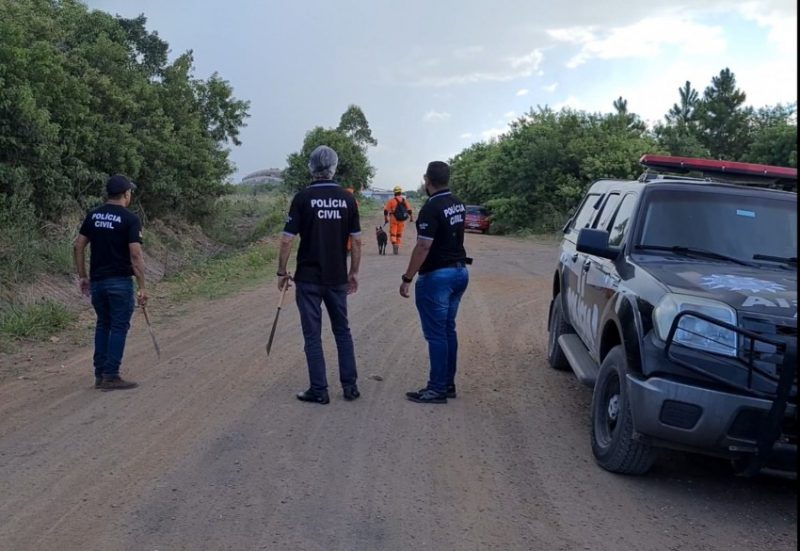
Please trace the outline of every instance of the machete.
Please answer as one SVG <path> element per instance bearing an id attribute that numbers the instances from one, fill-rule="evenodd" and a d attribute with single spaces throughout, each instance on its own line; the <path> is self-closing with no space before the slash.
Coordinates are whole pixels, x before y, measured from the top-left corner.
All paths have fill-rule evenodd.
<path id="1" fill-rule="evenodd" d="M 270 354 L 276 330 L 278 320 L 282 307 L 286 293 L 289 287 L 290 279 L 287 279 L 285 284 L 282 289 L 277 309 L 269 337 L 266 347 L 267 357 Z"/>
<path id="2" fill-rule="evenodd" d="M 158 344 L 153 330 L 150 322 L 146 307 L 143 303 L 141 307 L 151 339 L 155 349 L 158 358 L 160 361 L 160 348 Z"/>

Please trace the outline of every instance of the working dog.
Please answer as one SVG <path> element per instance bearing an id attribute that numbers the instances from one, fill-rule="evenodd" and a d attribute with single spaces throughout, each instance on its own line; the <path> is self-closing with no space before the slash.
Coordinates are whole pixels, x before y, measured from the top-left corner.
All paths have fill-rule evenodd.
<path id="1" fill-rule="evenodd" d="M 388 240 L 388 236 L 381 226 L 376 226 L 376 235 L 378 246 L 379 251 L 379 255 L 385 255 L 385 252 Z"/>

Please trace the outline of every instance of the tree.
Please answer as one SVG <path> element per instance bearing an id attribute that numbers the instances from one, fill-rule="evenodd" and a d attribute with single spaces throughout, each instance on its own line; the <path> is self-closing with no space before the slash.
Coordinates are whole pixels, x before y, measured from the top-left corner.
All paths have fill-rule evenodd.
<path id="1" fill-rule="evenodd" d="M 675 103 L 665 116 L 666 123 L 657 123 L 654 129 L 654 133 L 660 144 L 672 155 L 694 157 L 708 157 L 708 151 L 700 141 L 697 123 L 697 111 L 700 103 L 699 94 L 687 79 L 683 87 L 679 88 L 679 103 Z"/>
<path id="2" fill-rule="evenodd" d="M 167 61 L 168 43 L 146 29 L 146 18 L 124 19 L 99 11 L 91 11 L 78 0 L 0 0 L 0 210 L 26 204 L 35 219 L 53 219 L 93 204 L 102 194 L 102 183 L 110 173 L 122 172 L 138 183 L 137 201 L 151 215 L 201 217 L 223 189 L 224 181 L 232 172 L 227 143 L 239 144 L 238 133 L 248 115 L 249 103 L 235 98 L 231 86 L 216 74 L 206 81 L 194 78 L 191 51 L 177 57 L 171 65 Z"/>
<path id="3" fill-rule="evenodd" d="M 737 160 L 743 157 L 751 142 L 750 121 L 752 110 L 743 106 L 747 95 L 736 87 L 736 78 L 729 68 L 725 68 L 717 76 L 713 77 L 711 85 L 705 89 L 702 101 L 698 104 L 697 113 L 699 140 L 714 158 Z"/>
<path id="4" fill-rule="evenodd" d="M 666 116 L 667 121 L 672 124 L 689 128 L 693 128 L 696 120 L 696 112 L 700 101 L 698 91 L 692 87 L 691 82 L 687 80 L 683 87 L 679 88 L 680 103 L 675 103 Z"/>
<path id="5" fill-rule="evenodd" d="M 289 155 L 287 159 L 288 166 L 285 172 L 284 181 L 288 188 L 295 191 L 304 188 L 310 181 L 311 177 L 308 166 L 308 160 L 312 151 L 320 145 L 326 145 L 334 149 L 338 156 L 338 165 L 334 179 L 344 186 L 351 187 L 357 192 L 367 188 L 375 173 L 375 169 L 371 166 L 364 150 L 350 137 L 334 129 L 326 129 L 322 127 L 316 127 L 307 133 L 300 151 Z"/>
<path id="6" fill-rule="evenodd" d="M 753 137 L 752 142 L 743 160 L 751 162 L 781 166 L 787 166 L 796 167 L 797 159 L 797 135 L 796 102 L 787 105 L 779 104 L 758 108 L 752 118 L 752 127 Z"/>
<path id="7" fill-rule="evenodd" d="M 646 126 L 637 114 L 630 112 L 628 108 L 628 101 L 621 96 L 612 102 L 615 112 L 615 117 L 609 118 L 608 122 L 612 124 L 617 123 L 623 127 L 628 129 L 635 133 L 641 133 L 646 131 Z"/>
<path id="8" fill-rule="evenodd" d="M 537 231 L 554 231 L 563 225 L 566 215 L 580 200 L 589 184 L 595 179 L 606 177 L 635 178 L 643 171 L 637 161 L 643 153 L 660 151 L 652 137 L 638 129 L 637 117 L 629 113 L 623 99 L 616 113 L 602 115 L 564 109 L 557 113 L 546 107 L 533 110 L 510 125 L 510 130 L 495 142 L 474 144 L 451 159 L 451 188 L 465 201 L 488 206 L 492 211 L 496 229 L 501 232 L 527 228 Z"/>
<path id="9" fill-rule="evenodd" d="M 361 108 L 356 105 L 350 105 L 342 115 L 338 126 L 336 130 L 352 139 L 357 145 L 366 151 L 368 146 L 377 146 L 378 142 L 373 136 L 367 120 Z"/>

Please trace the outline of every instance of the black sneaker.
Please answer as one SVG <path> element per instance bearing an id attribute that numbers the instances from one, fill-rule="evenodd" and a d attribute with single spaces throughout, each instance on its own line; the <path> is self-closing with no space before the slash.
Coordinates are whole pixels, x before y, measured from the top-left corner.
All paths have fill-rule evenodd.
<path id="1" fill-rule="evenodd" d="M 123 390 L 132 389 L 138 387 L 138 383 L 130 381 L 127 381 L 118 376 L 113 377 L 103 377 L 99 388 L 104 391 Z"/>
<path id="2" fill-rule="evenodd" d="M 428 389 L 422 389 L 417 392 L 407 392 L 406 396 L 410 401 L 418 403 L 447 404 L 447 398 L 445 394 L 440 394 Z"/>
<path id="3" fill-rule="evenodd" d="M 327 392 L 319 393 L 313 391 L 310 389 L 296 395 L 297 399 L 301 401 L 322 404 L 324 405 L 329 403 L 329 396 Z"/>
<path id="4" fill-rule="evenodd" d="M 351 385 L 353 386 L 344 387 L 343 392 L 345 400 L 350 401 L 354 401 L 360 397 L 360 393 L 356 385 Z"/>
<path id="5" fill-rule="evenodd" d="M 446 393 L 446 397 L 449 399 L 455 399 L 457 396 L 456 389 L 455 385 L 448 385 Z"/>

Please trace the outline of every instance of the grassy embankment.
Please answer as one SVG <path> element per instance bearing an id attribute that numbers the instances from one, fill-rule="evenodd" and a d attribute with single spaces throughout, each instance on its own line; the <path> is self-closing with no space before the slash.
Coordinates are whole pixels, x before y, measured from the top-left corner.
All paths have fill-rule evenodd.
<path id="1" fill-rule="evenodd" d="M 201 226 L 192 226 L 182 222 L 165 223 L 157 220 L 145 224 L 144 247 L 147 256 L 148 282 L 154 310 L 199 299 L 213 299 L 225 296 L 273 278 L 277 257 L 277 239 L 288 209 L 289 195 L 274 193 L 238 193 L 221 197 Z M 82 215 L 77 213 L 58 224 L 52 224 L 35 231 L 20 231 L 0 241 L 0 352 L 13 350 L 21 343 L 52 338 L 71 329 L 78 330 L 77 340 L 85 340 L 85 334 L 94 324 L 86 318 L 87 307 L 74 290 L 74 270 L 72 260 L 72 245 Z M 369 224 L 379 217 L 381 206 L 365 199 L 362 203 L 362 222 L 367 238 L 371 236 Z"/>
<path id="2" fill-rule="evenodd" d="M 144 248 L 147 256 L 148 282 L 155 302 L 181 303 L 196 298 L 216 298 L 235 292 L 271 276 L 277 254 L 274 238 L 283 223 L 288 205 L 288 196 L 276 193 L 226 195 L 217 201 L 211 213 L 201 226 L 155 221 L 146 223 Z M 80 311 L 86 309 L 74 289 L 72 247 L 81 216 L 77 213 L 58 224 L 7 233 L 0 243 L 0 351 L 10 351 L 20 342 L 50 338 L 77 325 Z"/>

